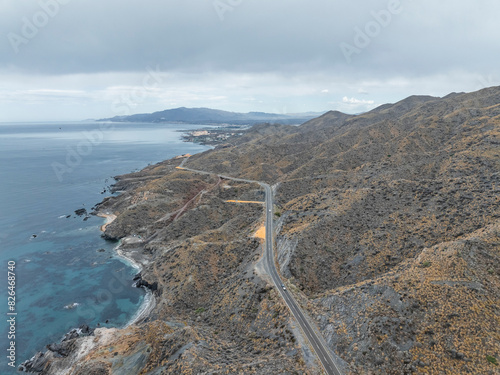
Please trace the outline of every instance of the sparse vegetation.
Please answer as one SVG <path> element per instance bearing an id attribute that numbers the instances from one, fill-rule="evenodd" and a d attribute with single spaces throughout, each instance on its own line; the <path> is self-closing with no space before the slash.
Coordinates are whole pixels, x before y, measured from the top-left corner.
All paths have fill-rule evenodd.
<path id="1" fill-rule="evenodd" d="M 493 364 L 497 366 L 498 365 L 498 361 L 497 360 L 494 356 L 488 355 L 486 357 L 488 362 Z"/>
<path id="2" fill-rule="evenodd" d="M 486 374 L 496 366 L 499 294 L 498 267 L 500 232 L 498 196 L 500 161 L 497 149 L 500 141 L 500 88 L 445 98 L 415 97 L 356 117 L 332 111 L 302 126 L 256 125 L 232 144 L 188 159 L 187 167 L 275 184 L 275 217 L 282 217 L 276 241 L 287 287 L 316 321 L 329 345 L 346 364 L 346 373 L 463 373 Z M 262 205 L 227 205 L 226 199 L 264 200 L 260 185 L 235 182 L 226 190 L 217 177 L 174 170 L 178 162 L 167 161 L 119 180 L 117 189 L 125 192 L 102 205 L 119 216 L 106 230 L 108 237 L 118 239 L 135 232 L 149 239 L 142 250 L 148 261 L 142 276 L 149 281 L 158 283 L 158 303 L 153 315 L 157 321 L 185 321 L 185 326 L 156 333 L 153 321 L 138 327 L 137 340 L 146 337 L 152 349 L 145 371 L 165 365 L 164 373 L 312 373 L 288 353 L 296 349 L 289 323 L 289 312 L 278 295 L 255 270 L 255 261 L 261 257 L 261 240 L 253 236 L 263 221 Z M 251 372 L 247 367 L 251 354 L 263 359 Z M 171 356 L 189 343 L 187 354 L 170 361 Z"/>

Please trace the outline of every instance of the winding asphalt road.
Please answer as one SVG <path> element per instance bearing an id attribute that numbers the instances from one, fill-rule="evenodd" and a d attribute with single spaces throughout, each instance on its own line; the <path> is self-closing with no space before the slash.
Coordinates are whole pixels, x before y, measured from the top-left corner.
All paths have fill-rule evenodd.
<path id="1" fill-rule="evenodd" d="M 341 375 L 340 371 L 333 360 L 328 350 L 324 345 L 305 317 L 302 311 L 289 291 L 284 289 L 282 281 L 276 269 L 274 261 L 273 210 L 273 200 L 272 189 L 268 184 L 257 181 L 236 178 L 222 175 L 218 175 L 220 178 L 243 182 L 256 183 L 262 186 L 265 190 L 266 223 L 265 224 L 266 232 L 264 256 L 264 268 L 271 278 L 281 296 L 305 334 L 319 359 L 324 369 L 328 375 Z M 201 174 L 214 175 L 215 173 L 206 172 L 184 167 L 184 163 L 188 159 L 184 159 L 178 168 Z"/>

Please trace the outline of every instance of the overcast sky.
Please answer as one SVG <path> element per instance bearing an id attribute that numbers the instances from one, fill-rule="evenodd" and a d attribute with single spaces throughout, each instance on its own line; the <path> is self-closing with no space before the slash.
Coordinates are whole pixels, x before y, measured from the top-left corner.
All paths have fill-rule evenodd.
<path id="1" fill-rule="evenodd" d="M 336 110 L 352 113 L 362 112 L 388 102 L 394 102 L 414 94 L 442 96 L 454 91 L 472 91 L 489 86 L 500 85 L 500 56 L 498 38 L 500 34 L 500 2 L 496 0 L 411 0 L 357 1 L 335 0 L 114 0 L 0 0 L 0 121 L 78 120 L 148 112 L 179 107 L 207 107 L 239 112 L 258 111 L 285 113 Z"/>

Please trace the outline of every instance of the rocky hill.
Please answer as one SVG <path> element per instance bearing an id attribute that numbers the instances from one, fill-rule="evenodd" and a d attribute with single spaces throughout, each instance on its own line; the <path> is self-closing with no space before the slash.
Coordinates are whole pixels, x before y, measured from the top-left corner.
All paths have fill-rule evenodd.
<path id="1" fill-rule="evenodd" d="M 278 114 L 259 112 L 239 113 L 207 108 L 189 108 L 182 107 L 178 108 L 144 114 L 137 114 L 126 116 L 116 116 L 112 118 L 98 120 L 101 121 L 124 122 L 168 123 L 205 124 L 222 124 L 245 125 L 252 125 L 261 122 L 274 122 L 284 124 L 298 124 L 318 116 L 320 114 L 314 113 L 284 114 Z"/>
<path id="2" fill-rule="evenodd" d="M 494 87 L 471 93 L 451 94 L 443 98 L 416 96 L 354 116 L 331 111 L 298 127 L 260 124 L 229 144 L 191 157 L 184 163 L 191 168 L 267 182 L 275 186 L 277 263 L 290 288 L 325 338 L 345 374 L 496 374 L 500 358 L 499 312 L 500 293 L 500 87 Z M 120 178 L 115 188 L 123 194 L 106 200 L 97 209 L 114 213 L 119 217 L 105 229 L 108 239 L 122 239 L 121 249 L 144 265 L 141 277 L 153 291 L 157 303 L 147 318 L 123 330 L 96 330 L 95 336 L 71 340 L 72 352 L 61 359 L 48 352 L 42 366 L 47 374 L 70 368 L 73 374 L 95 373 L 188 374 L 318 374 L 322 371 L 279 297 L 259 265 L 261 241 L 254 236 L 264 219 L 260 204 L 234 204 L 227 200 L 263 201 L 263 192 L 257 184 L 230 181 L 176 169 L 183 159 L 173 159 Z"/>

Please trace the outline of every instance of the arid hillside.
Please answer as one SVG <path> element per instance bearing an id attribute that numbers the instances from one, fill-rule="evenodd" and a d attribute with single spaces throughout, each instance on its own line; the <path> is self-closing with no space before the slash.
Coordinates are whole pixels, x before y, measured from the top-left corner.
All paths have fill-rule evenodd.
<path id="1" fill-rule="evenodd" d="M 451 94 L 444 98 L 411 97 L 393 105 L 385 105 L 358 117 L 330 112 L 297 128 L 277 127 L 272 134 L 265 133 L 264 128 L 257 128 L 237 145 L 198 156 L 189 161 L 190 166 L 263 180 L 276 184 L 275 200 L 279 211 L 278 258 L 283 275 L 287 276 L 309 303 L 311 314 L 316 317 L 333 350 L 352 365 L 355 373 L 401 373 L 410 372 L 433 373 L 494 373 L 498 370 L 492 358 L 499 358 L 499 255 L 498 228 L 500 217 L 500 88 L 495 87 L 468 94 Z M 394 300 L 403 305 L 395 309 Z M 466 245 L 474 237 L 474 246 Z M 446 249 L 446 256 L 436 249 Z M 224 161 L 209 167 L 217 160 Z"/>
<path id="2" fill-rule="evenodd" d="M 186 159 L 184 166 L 215 173 L 207 176 L 176 168 L 185 159 L 177 158 L 151 166 L 137 173 L 119 177 L 114 189 L 122 194 L 105 200 L 96 210 L 117 215 L 117 219 L 106 227 L 105 236 L 111 240 L 122 239 L 120 249 L 143 265 L 141 279 L 155 296 L 156 304 L 147 318 L 123 330 L 98 330 L 92 342 L 88 337 L 72 340 L 72 353 L 61 359 L 49 354 L 44 373 L 55 373 L 62 368 L 72 368 L 71 374 L 97 373 L 104 374 L 318 374 L 322 371 L 288 311 L 259 264 L 263 244 L 255 234 L 263 223 L 263 190 L 259 185 L 220 178 L 217 174 L 268 182 L 274 187 L 276 261 L 287 284 L 319 330 L 345 374 L 497 374 L 500 368 L 500 267 L 500 86 L 471 93 L 451 94 L 444 98 L 414 96 L 355 117 L 333 111 L 299 126 L 260 124 L 229 143 Z M 256 203 L 236 203 L 234 199 Z"/>

